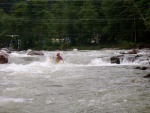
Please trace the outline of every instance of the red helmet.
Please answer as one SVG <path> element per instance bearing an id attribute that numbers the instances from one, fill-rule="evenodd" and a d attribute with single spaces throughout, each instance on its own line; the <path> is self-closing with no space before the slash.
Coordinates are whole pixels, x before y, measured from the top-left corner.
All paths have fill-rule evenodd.
<path id="1" fill-rule="evenodd" d="M 57 56 L 60 56 L 60 53 L 57 53 Z"/>

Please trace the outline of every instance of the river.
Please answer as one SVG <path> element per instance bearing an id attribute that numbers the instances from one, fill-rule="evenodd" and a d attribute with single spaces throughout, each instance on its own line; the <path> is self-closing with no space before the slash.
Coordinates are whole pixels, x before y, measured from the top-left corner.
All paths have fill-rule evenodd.
<path id="1" fill-rule="evenodd" d="M 142 77 L 150 73 L 150 70 L 143 70 L 133 69 L 137 66 L 143 66 L 147 65 L 147 63 L 138 59 L 132 63 L 124 58 L 121 62 L 121 64 L 111 64 L 109 60 L 111 56 L 116 55 L 122 50 L 103 50 L 95 51 L 97 50 L 85 51 L 74 50 L 72 51 L 59 51 L 63 58 L 65 62 L 55 63 L 54 57 L 58 51 L 42 51 L 44 54 L 44 56 L 29 56 L 26 51 L 16 51 L 12 52 L 9 56 L 9 64 L 0 64 L 0 113 L 150 113 L 150 80 Z M 144 54 L 149 54 L 150 51 L 144 51 L 144 50 L 139 53 Z M 132 82 L 137 79 L 143 82 Z"/>

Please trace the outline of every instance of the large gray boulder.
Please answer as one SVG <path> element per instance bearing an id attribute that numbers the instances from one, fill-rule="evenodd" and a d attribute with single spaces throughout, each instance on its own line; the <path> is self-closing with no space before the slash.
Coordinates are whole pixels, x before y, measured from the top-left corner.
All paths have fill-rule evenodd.
<path id="1" fill-rule="evenodd" d="M 113 63 L 120 64 L 120 59 L 116 56 L 114 56 L 110 58 L 110 62 Z"/>
<path id="2" fill-rule="evenodd" d="M 8 54 L 6 52 L 2 51 L 0 51 L 0 64 L 8 63 Z"/>

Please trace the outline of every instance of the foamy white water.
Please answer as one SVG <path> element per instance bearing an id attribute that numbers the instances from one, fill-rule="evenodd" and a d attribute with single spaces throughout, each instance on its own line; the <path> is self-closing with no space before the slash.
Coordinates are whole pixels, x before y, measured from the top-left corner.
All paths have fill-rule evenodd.
<path id="1" fill-rule="evenodd" d="M 127 55 L 121 60 L 121 64 L 110 64 L 110 57 L 115 55 L 119 55 L 120 50 L 112 50 L 90 51 L 81 51 L 75 50 L 73 51 L 59 51 L 64 58 L 64 62 L 56 63 L 54 58 L 58 51 L 43 51 L 44 56 L 28 56 L 26 51 L 18 52 L 14 52 L 10 54 L 9 59 L 9 63 L 0 65 L 0 112 L 9 113 L 142 113 L 149 113 L 150 99 L 150 93 L 149 83 L 148 79 L 143 78 L 146 74 L 150 73 L 150 70 L 137 70 L 133 67 L 140 66 L 149 66 L 148 61 L 150 60 L 145 58 L 147 58 L 148 50 L 143 50 L 138 53 L 143 55 L 143 56 L 134 60 L 133 62 L 131 61 L 134 55 Z M 140 82 L 132 82 L 135 80 L 140 80 Z"/>

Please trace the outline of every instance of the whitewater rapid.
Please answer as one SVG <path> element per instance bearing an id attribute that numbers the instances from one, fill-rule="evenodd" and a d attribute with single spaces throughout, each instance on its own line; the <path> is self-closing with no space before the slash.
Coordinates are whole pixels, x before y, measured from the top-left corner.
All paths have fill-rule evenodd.
<path id="1" fill-rule="evenodd" d="M 150 93 L 149 83 L 148 79 L 143 78 L 146 74 L 150 73 L 150 70 L 139 70 L 133 69 L 137 66 L 147 66 L 149 51 L 145 50 L 140 51 L 140 53 L 143 57 L 135 60 L 134 62 L 130 61 L 126 58 L 122 59 L 121 64 L 110 64 L 110 57 L 117 55 L 122 51 L 126 50 L 101 50 L 81 51 L 75 50 L 75 51 L 42 51 L 44 54 L 44 56 L 28 55 L 26 51 L 16 51 L 12 52 L 9 56 L 9 60 L 8 64 L 4 64 L 0 65 L 0 112 L 9 113 L 107 113 L 139 113 L 143 112 L 145 113 L 149 113 L 150 99 Z M 59 52 L 64 60 L 59 63 L 56 63 L 54 57 Z M 140 80 L 140 82 L 132 82 L 135 80 Z M 133 55 L 126 55 L 127 57 Z M 144 56 L 146 53 L 146 57 Z"/>

